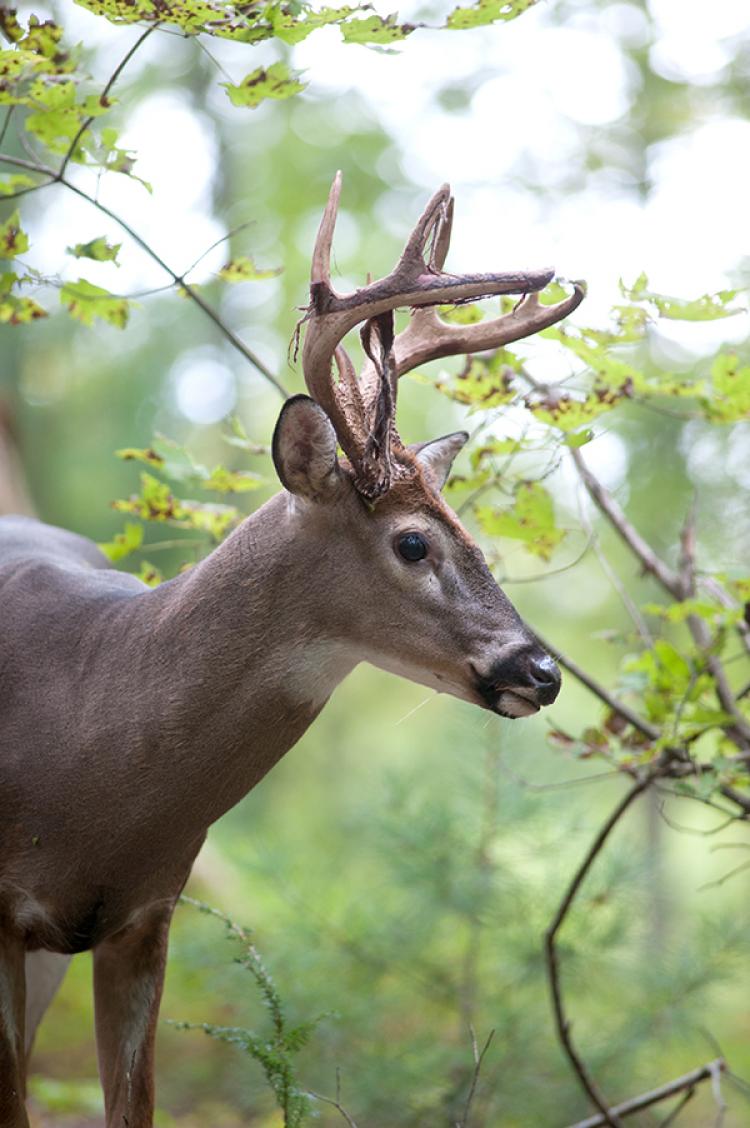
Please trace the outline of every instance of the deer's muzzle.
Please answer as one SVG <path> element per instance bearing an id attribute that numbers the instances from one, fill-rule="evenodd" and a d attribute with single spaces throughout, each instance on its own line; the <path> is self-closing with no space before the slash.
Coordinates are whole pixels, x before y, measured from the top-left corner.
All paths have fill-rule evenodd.
<path id="1" fill-rule="evenodd" d="M 504 716 L 514 718 L 530 715 L 538 711 L 541 706 L 550 705 L 557 697 L 561 684 L 561 676 L 558 666 L 552 657 L 538 647 L 522 649 L 494 665 L 487 675 L 481 675 L 477 670 L 477 691 L 487 707 Z"/>

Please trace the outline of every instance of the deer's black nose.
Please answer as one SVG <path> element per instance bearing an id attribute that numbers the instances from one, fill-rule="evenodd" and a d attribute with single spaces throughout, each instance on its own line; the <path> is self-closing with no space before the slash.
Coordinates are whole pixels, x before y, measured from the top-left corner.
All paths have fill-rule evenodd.
<path id="1" fill-rule="evenodd" d="M 525 672 L 531 685 L 536 691 L 540 704 L 548 705 L 554 701 L 558 694 L 561 684 L 561 675 L 557 665 L 550 655 L 544 653 L 537 655 L 530 656 Z"/>

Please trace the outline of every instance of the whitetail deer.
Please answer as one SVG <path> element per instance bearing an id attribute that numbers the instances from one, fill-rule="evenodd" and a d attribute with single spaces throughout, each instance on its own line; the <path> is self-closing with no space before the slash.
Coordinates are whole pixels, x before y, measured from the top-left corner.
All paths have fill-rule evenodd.
<path id="1" fill-rule="evenodd" d="M 93 948 L 97 1046 L 108 1128 L 150 1128 L 154 1101 L 153 1049 L 170 917 L 208 827 L 248 792 L 308 728 L 340 681 L 363 660 L 509 717 L 525 716 L 556 699 L 559 671 L 495 583 L 478 548 L 439 495 L 453 459 L 468 438 L 461 432 L 410 448 L 399 439 L 394 415 L 398 376 L 432 358 L 491 349 L 553 324 L 579 305 L 582 287 L 557 305 L 542 306 L 536 296 L 553 271 L 466 275 L 444 274 L 453 204 L 446 186 L 431 199 L 392 274 L 343 297 L 331 289 L 329 260 L 340 187 L 336 177 L 314 249 L 303 358 L 308 393 L 286 401 L 275 429 L 272 457 L 284 488 L 195 568 L 151 591 L 133 576 L 113 570 L 91 541 L 22 516 L 0 518 L 0 801 L 0 1127 L 27 1126 L 23 1097 L 26 1053 L 72 953 Z M 507 293 L 525 295 L 512 311 L 485 323 L 459 327 L 441 322 L 434 306 Z M 340 341 L 360 322 L 368 363 L 358 380 Z M 411 306 L 409 326 L 393 339 L 393 310 Z"/>

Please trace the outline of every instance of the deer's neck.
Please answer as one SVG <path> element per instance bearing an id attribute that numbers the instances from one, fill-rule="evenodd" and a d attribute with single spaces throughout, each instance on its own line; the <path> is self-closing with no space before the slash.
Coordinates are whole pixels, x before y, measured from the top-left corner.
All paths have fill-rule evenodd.
<path id="1" fill-rule="evenodd" d="M 316 557 L 326 549 L 300 537 L 298 524 L 288 512 L 288 496 L 280 493 L 243 524 L 218 550 L 188 573 L 152 592 L 135 598 L 124 611 L 126 640 L 120 658 L 137 668 L 140 699 L 132 721 L 129 745 L 138 749 L 139 770 L 147 760 L 160 804 L 168 804 L 176 816 L 207 826 L 251 789 L 308 728 L 334 689 L 356 663 L 356 656 L 333 634 L 314 592 L 314 576 L 320 577 L 324 562 Z"/>

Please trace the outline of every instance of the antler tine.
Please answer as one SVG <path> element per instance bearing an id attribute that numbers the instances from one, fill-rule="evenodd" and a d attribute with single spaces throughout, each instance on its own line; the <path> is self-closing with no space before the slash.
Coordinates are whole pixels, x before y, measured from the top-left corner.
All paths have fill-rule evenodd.
<path id="1" fill-rule="evenodd" d="M 424 254 L 431 233 L 437 228 L 436 237 L 440 230 L 445 224 L 446 215 L 451 202 L 451 187 L 446 183 L 441 186 L 434 194 L 429 201 L 410 234 L 399 262 L 399 266 L 405 263 L 412 263 L 416 260 L 424 265 Z"/>
<path id="2" fill-rule="evenodd" d="M 337 217 L 342 184 L 342 174 L 339 169 L 334 177 L 326 206 L 319 228 L 313 252 L 311 270 L 311 284 L 324 283 L 330 286 L 330 259 L 333 236 Z"/>
<path id="3" fill-rule="evenodd" d="M 341 173 L 336 173 L 314 247 L 303 356 L 303 370 L 309 393 L 328 413 L 340 443 L 353 464 L 358 490 L 373 501 L 389 488 L 392 473 L 408 472 L 390 458 L 400 446 L 393 417 L 398 376 L 424 361 L 441 356 L 494 348 L 554 323 L 579 304 L 584 292 L 579 287 L 572 297 L 554 307 L 540 307 L 535 301 L 519 302 L 513 312 L 491 322 L 469 327 L 449 326 L 439 320 L 432 307 L 504 294 L 532 295 L 553 279 L 553 270 L 454 275 L 442 272 L 449 246 L 453 215 L 453 202 L 448 185 L 443 185 L 432 197 L 410 235 L 398 263 L 388 275 L 348 294 L 338 294 L 330 283 L 330 255 L 342 183 Z M 359 385 L 340 341 L 359 323 L 365 323 L 367 340 L 375 333 L 381 344 L 370 356 Z M 394 343 L 392 332 L 393 310 L 412 306 L 411 323 Z M 337 385 L 332 372 L 334 357 L 341 377 Z"/>
<path id="4" fill-rule="evenodd" d="M 444 214 L 439 221 L 434 241 L 430 265 L 437 271 L 442 271 L 449 248 L 452 232 L 454 213 L 454 199 L 451 195 L 447 202 Z"/>

